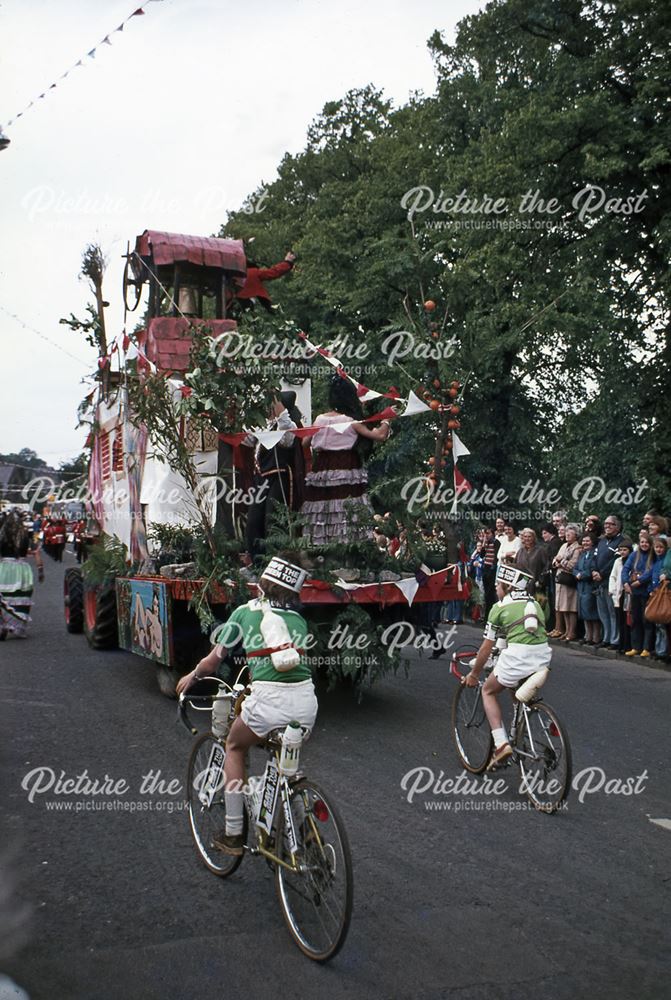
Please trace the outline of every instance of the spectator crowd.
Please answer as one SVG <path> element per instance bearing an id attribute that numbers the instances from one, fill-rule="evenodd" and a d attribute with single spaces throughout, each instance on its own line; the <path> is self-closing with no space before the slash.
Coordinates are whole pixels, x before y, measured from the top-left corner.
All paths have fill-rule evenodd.
<path id="1" fill-rule="evenodd" d="M 494 585 L 497 563 L 511 563 L 530 575 L 533 580 L 530 589 L 545 609 L 550 638 L 602 648 L 606 647 L 629 656 L 652 657 L 668 661 L 671 650 L 671 627 L 656 621 L 660 605 L 671 605 L 671 592 L 666 598 L 667 585 L 671 580 L 671 549 L 669 545 L 669 520 L 652 509 L 644 515 L 640 528 L 634 537 L 624 533 L 622 519 L 616 514 L 608 514 L 602 522 L 596 515 L 588 515 L 582 524 L 569 521 L 563 512 L 556 512 L 538 533 L 528 526 L 518 532 L 515 525 L 501 518 L 479 529 L 468 563 L 470 574 L 477 586 L 485 618 L 496 599 Z"/>

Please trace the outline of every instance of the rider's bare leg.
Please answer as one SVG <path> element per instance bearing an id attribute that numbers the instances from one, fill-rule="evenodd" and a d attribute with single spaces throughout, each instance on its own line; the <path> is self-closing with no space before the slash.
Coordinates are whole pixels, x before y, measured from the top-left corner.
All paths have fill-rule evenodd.
<path id="1" fill-rule="evenodd" d="M 226 834 L 231 835 L 243 834 L 243 812 L 244 806 L 242 789 L 244 781 L 245 752 L 252 746 L 260 743 L 260 738 L 238 716 L 232 725 L 226 741 L 226 754 L 224 766 L 226 813 Z"/>
<path id="2" fill-rule="evenodd" d="M 498 701 L 497 695 L 506 689 L 492 673 L 487 679 L 482 689 L 483 706 L 491 729 L 493 730 L 502 728 L 502 713 Z"/>

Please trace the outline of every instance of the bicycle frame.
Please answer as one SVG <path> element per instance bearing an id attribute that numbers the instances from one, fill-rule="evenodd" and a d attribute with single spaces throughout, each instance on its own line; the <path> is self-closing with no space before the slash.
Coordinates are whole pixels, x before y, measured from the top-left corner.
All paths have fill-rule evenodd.
<path id="1" fill-rule="evenodd" d="M 279 754 L 278 749 L 265 745 L 269 757 L 263 777 L 264 783 L 261 793 L 261 806 L 271 794 L 270 810 L 267 814 L 262 825 L 254 814 L 251 796 L 246 792 L 244 798 L 250 824 L 255 832 L 256 843 L 248 846 L 249 853 L 262 856 L 273 863 L 297 874 L 303 873 L 309 869 L 299 864 L 297 856 L 299 850 L 298 839 L 290 803 L 290 779 L 279 771 Z M 200 802 L 209 809 L 217 791 L 222 788 L 225 757 L 225 743 L 220 739 L 213 747 L 199 794 Z M 207 707 L 198 707 L 195 698 L 182 695 L 179 701 L 178 710 L 180 717 L 193 734 L 197 731 L 188 724 L 183 704 L 186 700 L 196 711 L 207 711 L 217 697 L 231 701 L 229 717 L 231 724 L 235 717 L 234 701 L 244 690 L 237 680 L 233 687 L 214 677 L 209 679 L 216 681 L 219 687 L 218 695 L 199 697 L 199 701 L 208 703 Z M 284 832 L 292 859 L 290 864 L 268 848 L 268 841 L 272 839 L 272 831 L 277 826 L 278 808 L 280 803 L 284 821 Z M 312 835 L 324 854 L 322 839 L 313 817 L 308 814 Z M 245 779 L 248 783 L 248 755 L 246 755 Z"/>
<path id="2" fill-rule="evenodd" d="M 513 715 L 511 723 L 510 744 L 513 751 L 513 761 L 517 762 L 522 757 L 530 759 L 537 759 L 537 753 L 534 747 L 533 737 L 529 723 L 529 714 L 530 708 L 528 704 L 515 699 L 514 690 L 510 688 L 510 693 L 513 700 Z M 482 679 L 478 681 L 478 690 L 469 719 L 465 725 L 470 726 L 477 715 L 482 699 L 482 689 L 485 682 L 493 670 L 493 662 L 489 662 L 485 667 Z M 533 752 L 529 753 L 519 749 L 516 745 L 517 732 L 520 725 L 520 716 L 522 716 L 531 747 Z M 453 660 L 450 670 L 461 681 L 461 676 Z M 531 701 L 531 705 L 543 700 L 538 696 Z"/>

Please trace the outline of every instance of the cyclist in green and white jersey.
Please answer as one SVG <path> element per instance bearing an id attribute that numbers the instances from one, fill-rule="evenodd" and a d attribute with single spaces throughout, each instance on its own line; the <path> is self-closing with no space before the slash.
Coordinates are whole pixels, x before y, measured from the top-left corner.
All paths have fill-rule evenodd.
<path id="1" fill-rule="evenodd" d="M 499 564 L 496 577 L 496 589 L 498 600 L 489 613 L 482 643 L 469 673 L 461 682 L 470 687 L 475 687 L 484 667 L 496 646 L 501 650 L 494 669 L 482 688 L 483 706 L 493 735 L 494 749 L 487 769 L 494 769 L 512 754 L 497 697 L 502 690 L 516 688 L 519 683 L 537 671 L 550 665 L 552 651 L 547 641 L 543 611 L 539 603 L 530 597 L 528 587 L 532 577 L 513 566 Z"/>

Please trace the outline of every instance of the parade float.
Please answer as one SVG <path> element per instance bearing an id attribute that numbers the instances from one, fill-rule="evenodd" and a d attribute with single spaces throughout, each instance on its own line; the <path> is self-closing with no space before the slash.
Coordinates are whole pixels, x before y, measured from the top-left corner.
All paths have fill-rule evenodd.
<path id="1" fill-rule="evenodd" d="M 430 465 L 445 466 L 455 439 L 458 383 L 444 386 L 444 400 L 422 399 L 415 393 L 377 392 L 351 379 L 338 357 L 294 331 L 295 351 L 276 356 L 241 349 L 222 358 L 221 342 L 239 334 L 259 342 L 279 323 L 275 318 L 234 318 L 236 296 L 247 279 L 247 262 L 242 241 L 145 231 L 127 254 L 123 285 L 126 326 L 99 361 L 95 387 L 90 395 L 89 538 L 88 558 L 82 567 L 67 569 L 64 584 L 65 624 L 70 633 L 84 632 L 93 649 L 122 648 L 156 662 L 161 691 L 173 695 L 176 678 L 207 650 L 210 627 L 255 592 L 254 568 L 245 557 L 245 525 L 253 479 L 254 452 L 249 438 L 272 450 L 282 433 L 268 424 L 269 405 L 279 391 L 289 389 L 304 420 L 295 436 L 309 466 L 309 441 L 319 428 L 312 424 L 311 380 L 305 373 L 305 359 L 316 359 L 355 384 L 359 400 L 376 403 L 377 412 L 365 418 L 370 424 L 439 412 L 442 427 Z M 380 670 L 399 664 L 398 650 L 391 658 L 379 639 L 388 623 L 417 621 L 423 606 L 467 597 L 468 585 L 454 560 L 433 571 L 408 539 L 404 559 L 391 559 L 360 532 L 350 538 L 345 520 L 337 544 L 314 548 L 301 534 L 299 513 L 279 510 L 265 544 L 266 553 L 291 550 L 310 573 L 300 595 L 307 616 L 320 640 L 318 663 L 325 664 L 332 678 L 378 672 L 369 665 L 387 657 Z M 356 656 L 341 637 L 347 632 L 371 634 L 367 657 Z M 143 323 L 127 334 L 131 314 L 146 300 Z M 422 473 L 428 499 L 436 485 L 435 468 Z"/>

